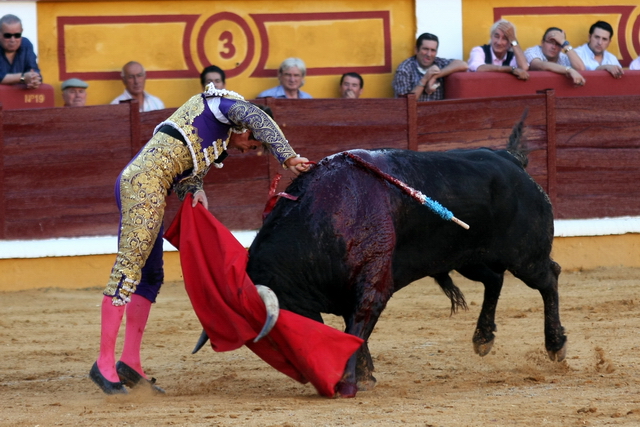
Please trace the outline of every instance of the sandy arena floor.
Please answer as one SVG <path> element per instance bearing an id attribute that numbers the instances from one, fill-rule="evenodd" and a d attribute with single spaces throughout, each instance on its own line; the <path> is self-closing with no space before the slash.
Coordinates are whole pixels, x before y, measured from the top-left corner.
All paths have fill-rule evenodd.
<path id="1" fill-rule="evenodd" d="M 0 293 L 0 426 L 282 426 L 556 426 L 640 426 L 640 324 L 639 269 L 623 268 L 563 273 L 560 277 L 561 318 L 569 339 L 567 358 L 562 364 L 548 361 L 543 342 L 542 302 L 539 294 L 512 277 L 507 277 L 497 315 L 498 332 L 493 351 L 483 359 L 473 353 L 471 338 L 482 299 L 482 286 L 454 275 L 454 280 L 465 293 L 470 309 L 450 317 L 448 300 L 431 279 L 419 281 L 395 295 L 369 341 L 376 368 L 377 386 L 373 391 L 361 392 L 353 399 L 330 399 L 319 397 L 312 386 L 299 384 L 269 367 L 245 348 L 230 353 L 215 353 L 208 347 L 194 356 L 190 353 L 201 331 L 181 283 L 166 284 L 152 313 L 143 345 L 144 364 L 149 375 L 155 376 L 168 393 L 158 397 L 138 390 L 126 396 L 105 396 L 87 377 L 98 350 L 100 289 L 69 290 L 47 289 Z M 326 322 L 341 328 L 341 320 L 331 317 Z"/>

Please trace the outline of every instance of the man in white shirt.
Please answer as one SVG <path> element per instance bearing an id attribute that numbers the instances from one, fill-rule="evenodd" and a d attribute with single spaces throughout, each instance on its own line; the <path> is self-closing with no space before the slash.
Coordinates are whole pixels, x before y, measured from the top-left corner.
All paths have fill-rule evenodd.
<path id="1" fill-rule="evenodd" d="M 158 98 L 145 92 L 146 73 L 144 68 L 139 62 L 131 61 L 124 65 L 121 74 L 122 81 L 125 86 L 125 91 L 119 96 L 114 99 L 110 104 L 117 104 L 124 101 L 135 99 L 139 102 L 139 111 L 142 112 L 164 109 L 165 107 L 162 101 Z"/>
<path id="2" fill-rule="evenodd" d="M 571 79 L 575 85 L 581 86 L 585 84 L 586 80 L 578 71 L 584 70 L 584 64 L 580 58 L 574 51 L 563 30 L 557 27 L 550 27 L 544 33 L 541 44 L 528 48 L 524 53 L 529 65 L 530 71 L 549 71 L 564 75 Z"/>
<path id="3" fill-rule="evenodd" d="M 611 25 L 604 21 L 598 21 L 590 27 L 589 34 L 589 41 L 574 50 L 581 58 L 585 66 L 586 70 L 606 70 L 615 78 L 621 78 L 623 74 L 622 68 L 616 56 L 606 50 L 610 43 L 614 33 Z"/>

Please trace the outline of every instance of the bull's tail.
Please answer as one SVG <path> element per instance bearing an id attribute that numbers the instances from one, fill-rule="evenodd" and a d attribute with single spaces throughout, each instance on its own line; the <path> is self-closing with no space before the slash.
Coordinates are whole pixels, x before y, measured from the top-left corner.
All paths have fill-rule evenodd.
<path id="1" fill-rule="evenodd" d="M 528 150 L 526 146 L 526 139 L 524 135 L 524 123 L 528 113 L 528 108 L 524 111 L 520 120 L 513 128 L 507 144 L 507 151 L 513 155 L 521 164 L 523 168 L 526 168 L 528 164 Z"/>
<path id="2" fill-rule="evenodd" d="M 448 273 L 443 273 L 432 276 L 433 277 L 445 294 L 451 301 L 451 313 L 452 315 L 457 312 L 458 309 L 462 309 L 467 310 L 468 308 L 465 298 L 462 292 L 453 282 L 451 278 Z"/>

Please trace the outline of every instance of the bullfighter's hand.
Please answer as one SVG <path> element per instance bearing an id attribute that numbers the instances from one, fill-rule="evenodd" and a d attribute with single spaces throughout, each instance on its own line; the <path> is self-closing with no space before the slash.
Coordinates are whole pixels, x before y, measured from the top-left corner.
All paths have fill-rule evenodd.
<path id="1" fill-rule="evenodd" d="M 307 172 L 309 169 L 309 160 L 305 157 L 293 157 L 286 160 L 284 164 L 291 171 L 296 175 L 299 175 L 300 172 Z"/>
<path id="2" fill-rule="evenodd" d="M 196 207 L 197 203 L 201 203 L 202 204 L 204 208 L 208 210 L 208 200 L 206 194 L 203 190 L 198 190 L 193 196 L 193 198 L 192 207 Z"/>

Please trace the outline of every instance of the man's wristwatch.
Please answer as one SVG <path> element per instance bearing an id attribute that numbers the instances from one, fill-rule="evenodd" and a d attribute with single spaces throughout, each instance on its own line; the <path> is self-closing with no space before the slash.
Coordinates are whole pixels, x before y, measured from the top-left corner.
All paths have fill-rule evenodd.
<path id="1" fill-rule="evenodd" d="M 511 45 L 515 47 L 515 46 L 519 45 L 518 44 L 517 40 L 513 40 L 512 42 L 511 40 Z"/>
<path id="2" fill-rule="evenodd" d="M 565 40 L 561 46 L 563 50 L 564 49 L 567 52 L 573 49 L 568 40 Z"/>
<path id="3" fill-rule="evenodd" d="M 25 83 L 25 77 L 23 72 L 20 78 L 20 83 Z"/>

